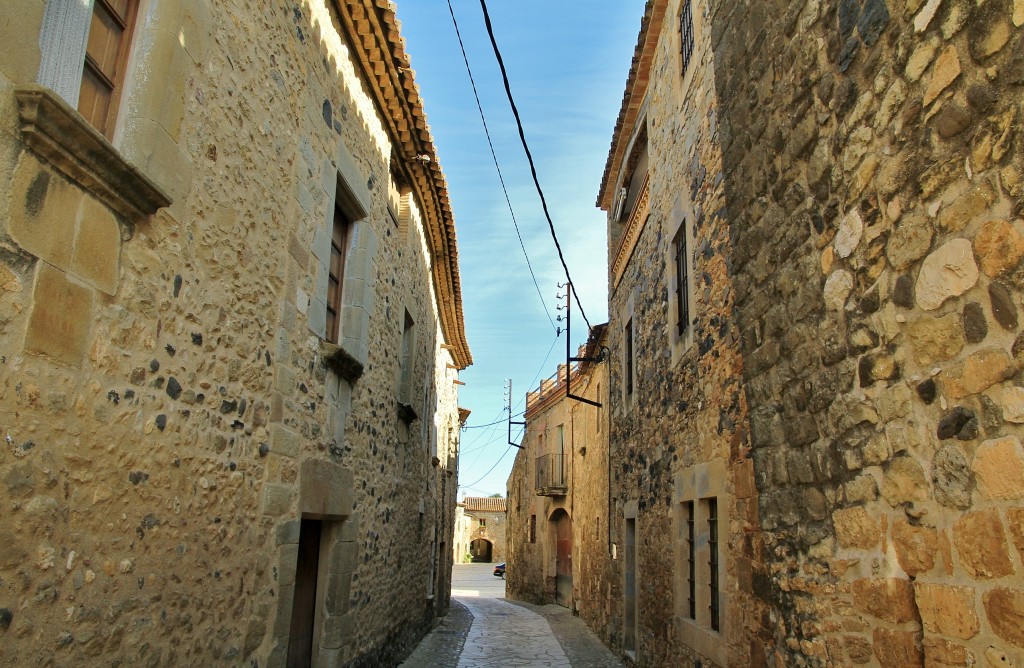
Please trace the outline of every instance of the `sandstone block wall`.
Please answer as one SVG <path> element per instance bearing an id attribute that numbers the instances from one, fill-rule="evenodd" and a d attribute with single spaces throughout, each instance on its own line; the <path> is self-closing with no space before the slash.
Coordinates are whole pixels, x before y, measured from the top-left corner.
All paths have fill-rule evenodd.
<path id="1" fill-rule="evenodd" d="M 29 145 L 17 107 L 38 69 L 43 2 L 24 0 L 5 10 L 0 86 L 0 435 L 0 543 L 0 664 L 282 665 L 287 651 L 301 518 L 324 521 L 319 578 L 321 614 L 315 634 L 320 665 L 373 665 L 394 660 L 413 645 L 448 602 L 459 424 L 453 353 L 440 345 L 463 336 L 438 324 L 453 292 L 440 293 L 431 271 L 435 210 L 405 190 L 401 226 L 388 211 L 392 172 L 408 174 L 374 101 L 332 3 L 306 1 L 275 7 L 246 1 L 153 0 L 141 16 L 112 156 L 97 161 L 100 168 L 124 169 L 112 181 Z M 333 350 L 321 340 L 323 231 L 337 196 L 339 180 L 366 194 L 344 290 L 344 345 L 362 373 L 342 375 L 324 362 Z M 397 395 L 405 310 L 416 314 L 410 403 L 416 415 L 399 410 Z M 148 182 L 159 204 L 140 214 L 134 193 Z M 58 131 L 89 133 L 62 119 Z"/>
<path id="2" fill-rule="evenodd" d="M 775 612 L 769 654 L 781 665 L 1009 665 L 1024 662 L 1021 518 L 1020 359 L 1023 134 L 1020 129 L 1024 55 L 1024 6 L 1013 0 L 854 0 L 733 3 L 710 2 L 723 157 L 725 213 L 730 221 L 733 282 L 765 555 L 767 568 L 754 572 L 755 591 Z"/>

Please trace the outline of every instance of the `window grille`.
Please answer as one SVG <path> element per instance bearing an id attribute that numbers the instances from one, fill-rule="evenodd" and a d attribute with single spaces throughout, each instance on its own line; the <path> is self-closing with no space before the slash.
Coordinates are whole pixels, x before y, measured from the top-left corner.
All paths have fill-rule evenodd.
<path id="1" fill-rule="evenodd" d="M 718 631 L 720 627 L 719 590 L 718 532 L 717 498 L 711 498 L 707 500 L 709 536 L 708 540 L 710 577 L 709 581 L 710 595 L 710 625 L 713 630 Z"/>
<path id="2" fill-rule="evenodd" d="M 681 74 L 685 74 L 693 52 L 694 46 L 694 37 L 692 7 L 692 0 L 683 0 L 680 15 L 681 54 L 682 58 L 681 70 Z"/>
<path id="3" fill-rule="evenodd" d="M 529 528 L 529 543 L 536 543 L 536 515 L 532 514 L 530 517 Z"/>
<path id="4" fill-rule="evenodd" d="M 694 501 L 688 501 L 683 504 L 686 515 L 685 519 L 686 527 L 687 557 L 688 587 L 688 615 L 690 619 L 696 619 L 696 561 L 695 546 Z"/>
<path id="5" fill-rule="evenodd" d="M 633 322 L 630 318 L 625 327 L 625 374 L 626 392 L 627 396 L 631 396 L 634 388 L 633 377 L 634 370 L 633 367 L 634 363 L 633 354 Z"/>
<path id="6" fill-rule="evenodd" d="M 685 221 L 680 227 L 675 242 L 676 287 L 677 325 L 678 333 L 681 337 L 689 327 L 688 273 L 687 256 L 686 226 Z"/>

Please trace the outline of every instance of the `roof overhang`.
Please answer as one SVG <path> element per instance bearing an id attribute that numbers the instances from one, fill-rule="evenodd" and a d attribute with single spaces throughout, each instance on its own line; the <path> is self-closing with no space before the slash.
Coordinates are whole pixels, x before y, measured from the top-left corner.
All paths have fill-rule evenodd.
<path id="1" fill-rule="evenodd" d="M 353 56 L 359 67 L 393 144 L 395 156 L 409 178 L 411 187 L 422 206 L 428 246 L 432 257 L 433 279 L 436 291 L 442 333 L 457 369 L 464 369 L 473 362 L 465 333 L 455 225 L 444 174 L 440 165 L 410 61 L 395 12 L 395 4 L 386 0 L 332 0 Z"/>
<path id="2" fill-rule="evenodd" d="M 645 9 L 631 67 L 627 79 L 622 103 L 613 133 L 611 145 L 597 199 L 596 205 L 603 210 L 609 211 L 614 201 L 614 194 L 630 145 L 630 139 L 634 134 L 637 123 L 644 120 L 643 107 L 648 88 L 650 68 L 654 58 L 668 3 L 664 0 L 648 0 Z"/>

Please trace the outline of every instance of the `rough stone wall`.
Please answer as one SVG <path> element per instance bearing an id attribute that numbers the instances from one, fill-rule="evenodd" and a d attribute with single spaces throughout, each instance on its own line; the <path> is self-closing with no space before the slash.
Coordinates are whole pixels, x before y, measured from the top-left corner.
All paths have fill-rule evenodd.
<path id="1" fill-rule="evenodd" d="M 752 467 L 747 448 L 747 407 L 742 385 L 742 361 L 729 256 L 730 240 L 718 136 L 718 106 L 708 2 L 693 0 L 695 50 L 684 77 L 680 68 L 679 2 L 649 3 L 648 10 L 660 4 L 664 19 L 648 69 L 638 76 L 648 78 L 646 124 L 649 158 L 649 213 L 619 281 L 611 273 L 609 316 L 612 487 L 616 577 L 609 586 L 610 607 L 598 628 L 608 628 L 604 638 L 616 649 L 625 647 L 624 573 L 625 513 L 636 513 L 636 661 L 638 665 L 756 665 L 760 659 L 757 640 L 765 610 L 752 596 L 752 575 L 762 555 L 750 535 L 758 526 Z M 693 474 L 706 480 L 714 473 L 720 510 L 729 519 L 720 529 L 725 555 L 721 565 L 721 588 L 728 599 L 723 611 L 722 633 L 709 632 L 683 617 L 681 605 L 686 596 L 680 507 L 683 499 L 706 496 L 693 482 Z M 674 341 L 671 309 L 674 269 L 671 259 L 676 230 L 684 220 L 689 254 L 691 331 L 684 341 Z M 624 395 L 625 326 L 631 318 L 634 326 L 634 388 L 631 402 Z M 625 173 L 610 175 L 616 192 Z M 629 128 L 617 129 L 621 141 L 627 140 Z M 618 239 L 610 221 L 610 241 Z"/>
<path id="2" fill-rule="evenodd" d="M 1018 0 L 814 0 L 735 2 L 711 2 L 727 208 L 732 234 L 732 272 L 741 342 L 763 537 L 770 570 L 754 574 L 758 594 L 773 608 L 775 665 L 1018 665 L 1024 661 L 1024 540 L 1021 535 L 1024 459 L 1021 443 L 1020 325 L 1024 199 L 1024 135 L 1021 131 L 1024 68 L 1024 5 Z"/>
<path id="3" fill-rule="evenodd" d="M 467 545 L 471 544 L 473 540 L 481 539 L 489 541 L 492 546 L 491 563 L 499 563 L 506 560 L 507 530 L 506 512 L 467 511 L 465 515 L 468 521 L 466 540 Z M 480 520 L 485 522 L 484 526 L 480 526 Z"/>
<path id="4" fill-rule="evenodd" d="M 334 665 L 387 663 L 411 647 L 447 603 L 458 428 L 454 375 L 440 330 L 419 204 L 411 202 L 407 230 L 394 224 L 386 211 L 391 143 L 324 2 L 303 2 L 270 8 L 246 0 L 151 2 L 138 28 L 131 75 L 114 146 L 171 196 L 173 205 L 133 223 L 25 148 L 12 87 L 33 81 L 38 64 L 38 36 L 44 3 L 25 0 L 5 10 L 0 78 L 0 416 L 0 501 L 7 510 L 0 522 L 0 661 L 7 665 L 142 662 L 148 665 L 214 664 L 281 665 L 287 643 L 300 516 L 325 517 L 324 611 L 320 660 Z M 315 324 L 323 280 L 316 260 L 335 195 L 340 145 L 351 159 L 368 196 L 369 216 L 359 221 L 351 275 L 366 283 L 346 289 L 344 318 L 361 309 L 359 340 L 366 344 L 362 375 L 351 383 L 327 369 Z M 416 419 L 400 420 L 396 397 L 404 309 L 418 312 L 414 375 Z"/>
<path id="5" fill-rule="evenodd" d="M 540 398 L 527 409 L 525 433 L 507 484 L 509 497 L 508 514 L 509 546 L 506 593 L 508 597 L 540 604 L 555 602 L 556 534 L 552 516 L 559 510 L 567 513 L 572 522 L 573 608 L 599 635 L 606 633 L 608 598 L 612 573 L 607 519 L 609 498 L 607 445 L 608 363 L 589 364 L 573 380 L 573 393 L 603 404 L 600 408 L 566 398 L 564 384 L 529 393 Z M 549 452 L 557 425 L 565 426 L 566 494 L 561 496 L 537 495 L 536 458 Z M 536 517 L 535 541 L 531 543 L 528 537 L 531 515 Z"/>

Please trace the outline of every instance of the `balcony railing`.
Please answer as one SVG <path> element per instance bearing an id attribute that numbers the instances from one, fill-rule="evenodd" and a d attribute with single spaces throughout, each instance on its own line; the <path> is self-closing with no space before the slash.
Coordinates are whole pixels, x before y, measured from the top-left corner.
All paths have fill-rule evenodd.
<path id="1" fill-rule="evenodd" d="M 535 460 L 536 480 L 536 494 L 540 496 L 564 496 L 568 490 L 566 470 L 566 455 L 548 454 L 539 457 Z"/>

